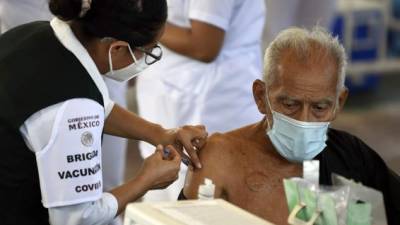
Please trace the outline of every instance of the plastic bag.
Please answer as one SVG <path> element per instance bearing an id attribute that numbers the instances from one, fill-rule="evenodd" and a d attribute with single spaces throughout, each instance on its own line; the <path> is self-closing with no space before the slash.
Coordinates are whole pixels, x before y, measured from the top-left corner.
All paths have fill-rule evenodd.
<path id="1" fill-rule="evenodd" d="M 346 209 L 350 191 L 348 186 L 319 186 L 307 180 L 299 178 L 292 178 L 290 179 L 284 179 L 284 187 L 287 199 L 288 207 L 291 213 L 288 219 L 289 224 L 308 224 L 331 225 L 345 225 Z"/>
<path id="2" fill-rule="evenodd" d="M 357 183 L 353 181 L 336 174 L 332 174 L 332 184 L 338 186 L 346 186 L 350 187 L 349 202 L 348 201 L 347 225 L 367 225 L 371 224 L 376 225 L 386 225 L 387 223 L 383 194 L 379 191 L 362 185 L 361 183 Z"/>
<path id="3" fill-rule="evenodd" d="M 288 224 L 303 225 L 309 225 L 313 224 L 324 225 L 387 225 L 383 196 L 381 192 L 354 182 L 338 175 L 332 175 L 333 186 L 319 186 L 312 181 L 300 178 L 296 178 L 284 179 L 284 188 L 286 195 L 290 215 L 288 219 Z"/>

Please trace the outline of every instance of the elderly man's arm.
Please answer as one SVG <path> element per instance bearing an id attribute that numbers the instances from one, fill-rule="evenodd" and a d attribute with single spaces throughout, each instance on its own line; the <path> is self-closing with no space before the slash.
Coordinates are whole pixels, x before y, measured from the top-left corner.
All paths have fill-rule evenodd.
<path id="1" fill-rule="evenodd" d="M 200 152 L 199 156 L 201 162 L 203 166 L 202 169 L 189 169 L 186 176 L 185 185 L 183 190 L 184 198 L 189 199 L 197 199 L 199 185 L 203 184 L 205 178 L 211 179 L 216 186 L 214 198 L 226 198 L 225 194 L 227 185 L 227 182 L 229 182 L 229 177 L 233 175 L 229 173 L 231 165 L 233 165 L 230 152 L 232 144 L 221 134 L 213 134 L 209 139 L 206 145 Z"/>

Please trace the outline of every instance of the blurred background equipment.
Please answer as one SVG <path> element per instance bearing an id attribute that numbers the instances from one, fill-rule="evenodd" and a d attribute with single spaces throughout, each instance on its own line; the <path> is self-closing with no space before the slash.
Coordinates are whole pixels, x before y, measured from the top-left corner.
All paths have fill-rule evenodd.
<path id="1" fill-rule="evenodd" d="M 333 33 L 339 36 L 347 51 L 349 59 L 347 85 L 353 93 L 376 88 L 380 79 L 379 75 L 400 71 L 400 59 L 396 57 L 396 53 L 399 57 L 400 23 L 398 19 L 396 21 L 395 10 L 397 0 L 341 0 L 337 2 L 337 13 L 332 28 Z"/>

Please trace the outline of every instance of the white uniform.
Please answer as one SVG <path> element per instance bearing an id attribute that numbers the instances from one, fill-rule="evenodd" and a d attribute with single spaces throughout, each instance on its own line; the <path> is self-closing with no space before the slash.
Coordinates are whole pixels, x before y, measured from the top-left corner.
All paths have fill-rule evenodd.
<path id="1" fill-rule="evenodd" d="M 48 0 L 0 0 L 0 31 L 5 32 L 10 29 L 19 25 L 34 21 L 43 20 L 49 21 L 53 17 L 48 8 Z M 123 183 L 124 179 L 125 164 L 127 141 L 126 139 L 121 138 L 109 135 L 104 135 L 103 140 L 103 153 L 102 162 L 104 167 L 103 170 L 104 189 L 109 190 Z M 110 98 L 119 105 L 126 108 L 126 96 L 127 84 L 114 81 L 103 76 L 104 81 L 105 81 L 110 94 Z"/>
<path id="2" fill-rule="evenodd" d="M 104 190 L 110 190 L 113 188 L 122 184 L 124 180 L 125 169 L 126 163 L 127 139 L 114 136 L 110 135 L 104 135 L 103 139 L 103 143 L 102 147 L 103 151 L 102 164 L 103 162 L 103 172 Z M 127 82 L 122 83 L 110 79 L 106 77 L 102 76 L 108 89 L 110 97 L 113 101 L 123 108 L 127 108 L 126 91 L 127 93 Z"/>
<path id="3" fill-rule="evenodd" d="M 261 117 L 254 103 L 252 92 L 252 84 L 254 80 L 261 77 L 261 38 L 265 17 L 265 11 L 264 0 L 168 0 L 169 15 L 168 22 L 183 27 L 190 27 L 190 20 L 196 20 L 211 24 L 225 31 L 225 39 L 219 55 L 216 60 L 210 63 L 203 63 L 176 53 L 164 47 L 162 60 L 151 66 L 138 77 L 137 84 L 137 89 L 139 113 L 144 118 L 170 128 L 188 124 L 204 124 L 209 132 L 224 132 L 251 123 L 258 121 Z M 182 171 L 179 180 L 172 185 L 166 191 L 151 191 L 145 196 L 144 200 L 169 200 L 176 199 L 183 185 L 184 170 Z M 143 156 L 146 157 L 152 153 L 154 148 L 142 142 L 140 146 Z"/>

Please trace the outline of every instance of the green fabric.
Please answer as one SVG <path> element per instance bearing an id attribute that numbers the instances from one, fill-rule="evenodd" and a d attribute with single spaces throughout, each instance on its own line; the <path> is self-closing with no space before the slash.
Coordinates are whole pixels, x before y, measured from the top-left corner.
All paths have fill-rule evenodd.
<path id="1" fill-rule="evenodd" d="M 316 212 L 317 208 L 317 197 L 316 193 L 305 187 L 300 187 L 299 190 L 300 198 L 302 202 L 306 205 L 305 210 L 304 209 L 306 221 L 310 220 L 313 214 Z"/>
<path id="2" fill-rule="evenodd" d="M 319 198 L 319 206 L 322 213 L 321 217 L 317 220 L 317 224 L 324 225 L 338 225 L 338 220 L 335 207 L 335 202 L 333 198 L 327 194 L 322 194 Z"/>
<path id="3" fill-rule="evenodd" d="M 296 217 L 304 221 L 309 221 L 314 213 L 319 209 L 323 212 L 317 220 L 315 224 L 322 225 L 338 225 L 338 221 L 336 213 L 335 202 L 329 194 L 322 194 L 319 196 L 313 191 L 306 187 L 300 185 L 294 180 L 284 179 L 284 188 L 288 205 L 289 213 L 294 209 L 296 205 L 302 203 L 307 206 L 299 212 Z M 317 206 L 317 201 L 318 203 L 318 209 Z"/>
<path id="4" fill-rule="evenodd" d="M 290 213 L 292 212 L 296 205 L 300 204 L 299 199 L 298 191 L 297 188 L 297 184 L 295 181 L 287 179 L 284 179 L 284 188 L 286 196 L 289 212 Z M 297 218 L 304 220 L 306 220 L 305 210 L 301 210 L 297 215 Z"/>
<path id="5" fill-rule="evenodd" d="M 348 206 L 347 215 L 347 225 L 371 225 L 372 218 L 371 215 L 372 211 L 372 207 L 370 203 L 362 203 L 350 202 Z"/>

